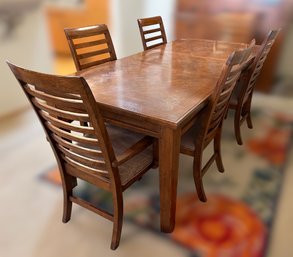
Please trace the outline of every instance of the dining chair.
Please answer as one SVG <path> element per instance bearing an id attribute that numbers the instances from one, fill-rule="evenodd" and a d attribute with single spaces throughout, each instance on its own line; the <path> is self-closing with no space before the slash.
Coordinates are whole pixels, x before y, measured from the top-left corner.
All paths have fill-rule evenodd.
<path id="1" fill-rule="evenodd" d="M 122 192 L 145 174 L 153 166 L 153 138 L 111 125 L 106 126 L 98 106 L 87 83 L 83 77 L 69 77 L 44 74 L 24 69 L 7 62 L 35 111 L 42 125 L 56 158 L 62 179 L 64 201 L 62 222 L 66 223 L 71 219 L 72 203 L 75 203 L 113 222 L 113 229 L 111 246 L 113 250 L 118 247 L 121 235 L 123 216 L 123 199 Z M 72 190 L 80 183 L 76 178 L 87 182 L 112 193 L 113 212 L 96 207 L 91 203 L 80 197 Z M 82 126 L 81 122 L 86 122 L 88 126 Z"/>
<path id="2" fill-rule="evenodd" d="M 155 16 L 157 17 L 152 17 L 139 19 L 137 20 L 143 45 L 144 50 L 147 50 L 160 45 L 168 43 L 167 42 L 167 40 L 163 22 L 161 16 Z"/>
<path id="3" fill-rule="evenodd" d="M 182 134 L 180 152 L 183 154 L 188 155 L 193 157 L 193 176 L 198 196 L 201 201 L 206 202 L 207 200 L 202 181 L 203 177 L 213 162 L 215 161 L 218 169 L 220 172 L 224 172 L 224 167 L 222 162 L 220 145 L 221 147 L 221 138 L 222 124 L 233 89 L 241 73 L 241 71 L 253 61 L 252 53 L 253 45 L 249 47 L 232 53 L 227 60 L 208 103 L 200 112 L 197 119 L 183 129 Z M 204 149 L 213 141 L 214 150 L 212 155 L 203 167 L 202 160 Z"/>
<path id="4" fill-rule="evenodd" d="M 248 128 L 252 129 L 253 127 L 251 117 L 251 105 L 252 97 L 255 85 L 258 77 L 261 72 L 264 63 L 275 41 L 280 30 L 271 30 L 267 35 L 262 44 L 257 52 L 256 57 L 252 65 L 242 72 L 241 76 L 236 85 L 229 103 L 228 110 L 235 110 L 234 115 L 234 127 L 236 140 L 239 145 L 243 144 L 242 140 L 240 127 L 246 120 Z"/>
<path id="5" fill-rule="evenodd" d="M 77 71 L 87 68 L 101 64 L 107 62 L 112 61 L 117 59 L 114 47 L 109 30 L 105 24 L 99 24 L 97 25 L 89 26 L 85 27 L 73 28 L 65 28 L 64 30 L 70 49 Z"/>

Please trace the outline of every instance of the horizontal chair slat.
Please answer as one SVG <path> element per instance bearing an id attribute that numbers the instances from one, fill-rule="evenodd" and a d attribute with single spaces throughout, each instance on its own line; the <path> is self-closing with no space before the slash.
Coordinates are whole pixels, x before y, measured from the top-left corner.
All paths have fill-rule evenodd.
<path id="1" fill-rule="evenodd" d="M 216 128 L 221 120 L 223 114 L 223 110 L 218 112 L 220 113 L 215 117 L 214 118 L 211 123 L 210 122 L 209 128 L 213 129 Z"/>
<path id="2" fill-rule="evenodd" d="M 107 44 L 107 40 L 105 39 L 100 39 L 102 40 L 97 40 L 86 42 L 74 44 L 75 49 L 87 48 L 88 47 L 100 45 L 105 44 Z"/>
<path id="3" fill-rule="evenodd" d="M 239 78 L 240 73 L 238 76 L 230 77 L 230 78 L 226 80 L 225 84 L 228 85 L 235 83 Z"/>
<path id="4" fill-rule="evenodd" d="M 227 103 L 226 101 L 220 101 L 222 102 L 218 102 L 215 109 L 216 112 L 220 111 Z"/>
<path id="5" fill-rule="evenodd" d="M 70 142 L 63 139 L 57 135 L 55 134 L 52 135 L 52 136 L 55 141 L 62 146 L 70 149 L 78 154 L 95 157 L 102 158 L 103 158 L 102 152 L 99 150 L 92 149 L 90 148 L 86 148 Z"/>
<path id="6" fill-rule="evenodd" d="M 255 84 L 257 79 L 253 79 L 255 80 L 251 81 L 250 85 L 250 89 L 249 91 L 250 93 L 253 89 L 254 84 Z"/>
<path id="7" fill-rule="evenodd" d="M 51 122 L 54 126 L 58 127 L 72 131 L 78 132 L 86 134 L 93 134 L 95 133 L 93 128 L 91 127 L 75 125 L 71 123 L 61 120 L 51 116 L 46 113 L 42 111 L 39 111 L 39 114 L 47 121 Z"/>
<path id="8" fill-rule="evenodd" d="M 162 35 L 158 36 L 152 37 L 145 39 L 146 42 L 154 41 L 155 40 L 162 39 Z"/>
<path id="9" fill-rule="evenodd" d="M 153 45 L 149 45 L 147 48 L 147 49 L 151 49 L 164 44 L 164 42 L 161 42 Z"/>
<path id="10" fill-rule="evenodd" d="M 59 117 L 71 120 L 83 121 L 84 122 L 89 122 L 89 118 L 88 114 L 76 113 L 75 113 L 71 111 L 64 111 L 59 109 L 40 102 L 34 98 L 31 98 L 31 100 L 35 105 L 37 107 L 42 110 L 44 110 L 50 114 L 50 115 Z"/>
<path id="11" fill-rule="evenodd" d="M 152 33 L 161 32 L 161 29 L 159 28 L 155 29 L 144 30 L 143 33 L 146 34 L 151 34 Z"/>
<path id="12" fill-rule="evenodd" d="M 46 121 L 46 126 L 53 132 L 60 136 L 60 137 L 65 138 L 65 139 L 74 141 L 85 145 L 85 146 L 89 145 L 90 146 L 94 146 L 99 147 L 99 143 L 97 139 L 85 137 L 80 137 L 82 136 L 75 135 L 66 131 L 64 131 L 47 122 Z"/>
<path id="13" fill-rule="evenodd" d="M 81 64 L 81 68 L 84 69 L 97 65 L 110 61 L 112 61 L 112 58 L 110 57 L 108 58 L 107 58 L 97 61 L 90 62 L 83 64 Z"/>
<path id="14" fill-rule="evenodd" d="M 64 98 L 59 97 L 47 94 L 40 91 L 34 90 L 33 90 L 27 86 L 25 86 L 26 91 L 31 95 L 42 100 L 53 103 L 61 107 L 63 107 L 78 111 L 79 112 L 85 112 L 85 110 L 83 102 L 81 100 Z"/>
<path id="15" fill-rule="evenodd" d="M 108 53 L 110 52 L 109 48 L 105 48 L 105 49 L 95 51 L 87 53 L 77 55 L 78 58 L 81 59 L 92 57 L 94 56 L 103 54 Z"/>
<path id="16" fill-rule="evenodd" d="M 96 170 L 91 169 L 84 166 L 82 166 L 70 160 L 71 159 L 66 160 L 66 157 L 62 154 L 61 158 L 64 159 L 64 166 L 67 174 L 79 178 L 88 182 L 92 184 L 100 187 L 108 191 L 110 190 L 109 176 L 105 175 L 99 175 Z"/>
<path id="17" fill-rule="evenodd" d="M 221 118 L 222 112 L 217 112 L 213 114 L 210 124 L 210 127 L 212 127 L 211 124 L 215 121 L 219 119 L 220 116 Z"/>
<path id="18" fill-rule="evenodd" d="M 139 19 L 140 22 L 142 26 L 158 25 L 160 24 L 161 20 L 161 18 L 159 21 L 159 17 L 153 17 L 149 18 Z"/>
<path id="19" fill-rule="evenodd" d="M 90 37 L 98 35 L 105 35 L 105 30 L 98 31 L 92 30 L 83 31 L 82 33 L 78 30 L 74 30 L 76 31 L 71 31 L 67 34 L 70 34 L 70 38 L 73 39 L 83 38 Z"/>
<path id="20" fill-rule="evenodd" d="M 221 92 L 219 96 L 219 100 L 222 101 L 222 99 L 226 99 L 227 95 L 229 98 L 230 91 L 231 93 L 231 89 L 232 88 L 228 87 L 229 88 Z"/>
<path id="21" fill-rule="evenodd" d="M 232 77 L 238 76 L 236 75 L 241 72 L 242 68 L 243 67 L 237 66 L 239 67 L 235 68 L 229 72 L 229 76 L 228 79 Z"/>
<path id="22" fill-rule="evenodd" d="M 63 92 L 60 90 L 57 91 L 53 89 L 49 88 L 40 88 L 37 86 L 35 86 L 35 89 L 41 92 L 43 92 L 50 95 L 58 97 L 65 99 L 74 100 L 82 100 L 80 95 L 76 93 L 73 93 Z"/>
<path id="23" fill-rule="evenodd" d="M 220 97 L 219 101 L 218 101 L 217 105 L 225 104 L 226 100 L 227 102 L 230 97 L 230 93 L 229 93 L 224 96 Z"/>
<path id="24" fill-rule="evenodd" d="M 75 161 L 85 166 L 90 167 L 96 169 L 106 171 L 103 173 L 107 173 L 106 170 L 106 166 L 104 161 L 96 160 L 78 154 L 71 151 L 67 149 L 61 145 L 57 145 L 58 149 L 66 156 L 74 161 Z"/>

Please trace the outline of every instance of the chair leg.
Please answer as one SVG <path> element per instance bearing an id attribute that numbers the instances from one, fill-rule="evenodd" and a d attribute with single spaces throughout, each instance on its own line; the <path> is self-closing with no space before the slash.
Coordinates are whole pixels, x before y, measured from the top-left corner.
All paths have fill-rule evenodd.
<path id="1" fill-rule="evenodd" d="M 153 147 L 153 155 L 154 157 L 152 169 L 153 167 L 154 169 L 158 167 L 159 165 L 159 148 L 158 141 L 157 138 L 154 142 Z"/>
<path id="2" fill-rule="evenodd" d="M 238 109 L 240 108 L 236 109 L 234 117 L 234 128 L 236 140 L 239 145 L 242 145 L 243 144 L 241 136 L 240 126 L 241 114 L 241 110 Z"/>
<path id="3" fill-rule="evenodd" d="M 121 191 L 114 194 L 113 195 L 114 213 L 113 228 L 111 245 L 111 249 L 114 250 L 119 246 L 121 235 L 123 220 L 123 205 L 122 190 L 118 190 L 116 191 Z"/>
<path id="4" fill-rule="evenodd" d="M 247 112 L 247 116 L 246 120 L 248 128 L 252 129 L 253 127 L 251 117 L 251 102 L 252 96 L 250 96 L 250 97 L 243 107 L 243 111 L 244 111 L 246 115 Z"/>
<path id="5" fill-rule="evenodd" d="M 249 112 L 246 119 L 248 128 L 252 129 L 253 127 L 251 117 L 251 113 Z"/>
<path id="6" fill-rule="evenodd" d="M 195 185 L 199 200 L 203 202 L 206 202 L 207 200 L 204 190 L 202 178 L 201 165 L 201 160 L 202 158 L 201 153 L 199 156 L 195 155 L 194 157 L 193 170 L 193 176 Z"/>
<path id="7" fill-rule="evenodd" d="M 69 198 L 72 196 L 72 192 L 74 187 L 77 185 L 77 179 L 74 177 L 67 175 L 64 174 L 63 177 L 63 194 L 64 198 L 63 209 L 63 214 L 62 221 L 63 223 L 67 223 L 70 220 L 72 211 L 72 203 Z"/>
<path id="8" fill-rule="evenodd" d="M 214 148 L 216 164 L 219 171 L 219 172 L 223 173 L 224 171 L 224 166 L 222 161 L 221 152 L 221 131 L 220 129 L 217 133 L 217 134 L 214 140 Z"/>
<path id="9" fill-rule="evenodd" d="M 72 195 L 72 191 L 73 190 L 69 191 L 64 196 L 63 214 L 62 221 L 63 223 L 67 223 L 70 220 L 72 211 L 72 202 L 69 200 L 69 196 Z"/>
<path id="10" fill-rule="evenodd" d="M 228 106 L 226 111 L 225 112 L 224 119 L 227 119 L 229 110 L 229 106 Z"/>

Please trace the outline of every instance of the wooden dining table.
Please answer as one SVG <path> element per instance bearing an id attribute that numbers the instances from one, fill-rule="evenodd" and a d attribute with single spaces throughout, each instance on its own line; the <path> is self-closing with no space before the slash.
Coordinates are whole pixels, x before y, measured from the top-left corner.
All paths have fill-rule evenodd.
<path id="1" fill-rule="evenodd" d="M 178 172 L 181 135 L 196 118 L 198 113 L 206 104 L 219 78 L 223 66 L 227 58 L 232 51 L 245 48 L 246 44 L 190 39 L 173 41 L 161 46 L 120 59 L 77 72 L 75 75 L 83 76 L 89 85 L 105 120 L 110 123 L 152 136 L 158 139 L 159 149 L 160 212 L 161 231 L 170 232 L 174 231 L 176 205 Z"/>

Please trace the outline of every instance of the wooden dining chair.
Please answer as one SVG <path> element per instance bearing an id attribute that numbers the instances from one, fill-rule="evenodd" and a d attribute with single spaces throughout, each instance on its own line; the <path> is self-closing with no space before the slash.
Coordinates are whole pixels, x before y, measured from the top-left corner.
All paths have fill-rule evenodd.
<path id="1" fill-rule="evenodd" d="M 222 162 L 220 144 L 221 146 L 221 135 L 223 119 L 224 118 L 232 91 L 241 73 L 241 71 L 253 61 L 252 57 L 249 58 L 252 52 L 253 46 L 250 47 L 243 50 L 232 53 L 227 60 L 214 90 L 207 105 L 199 114 L 197 119 L 183 129 L 182 133 L 180 153 L 193 156 L 193 175 L 196 188 L 199 199 L 204 202 L 207 200 L 204 190 L 202 178 L 215 160 L 218 169 L 220 172 L 224 172 L 224 167 Z M 203 167 L 202 163 L 203 151 L 213 140 L 214 144 L 214 150 L 212 155 Z"/>
<path id="2" fill-rule="evenodd" d="M 144 50 L 147 50 L 160 45 L 168 43 L 167 42 L 167 40 L 163 22 L 161 16 L 155 16 L 157 17 L 152 17 L 140 19 L 137 20 L 143 45 Z"/>
<path id="3" fill-rule="evenodd" d="M 92 26 L 75 28 L 65 28 L 64 30 L 70 49 L 77 71 L 87 68 L 101 64 L 106 62 L 115 60 L 117 59 L 113 43 L 108 29 L 105 24 L 100 24 Z"/>
<path id="4" fill-rule="evenodd" d="M 70 77 L 49 75 L 35 72 L 18 67 L 8 62 L 10 68 L 19 82 L 26 95 L 33 107 L 43 127 L 56 158 L 61 175 L 64 199 L 63 222 L 68 222 L 71 216 L 72 202 L 96 213 L 113 222 L 113 229 L 111 246 L 113 250 L 118 247 L 121 235 L 123 215 L 123 201 L 122 192 L 144 175 L 153 165 L 153 138 L 110 125 L 106 126 L 90 89 L 84 78 L 80 77 Z M 74 194 L 73 190 L 77 185 L 77 178 L 87 182 L 112 193 L 113 213 L 99 208 Z M 88 126 L 82 126 L 82 122 L 86 122 Z"/>
<path id="5" fill-rule="evenodd" d="M 246 120 L 248 128 L 253 128 L 251 117 L 251 105 L 252 97 L 255 85 L 258 77 L 261 72 L 264 63 L 270 50 L 273 45 L 280 30 L 271 30 L 268 34 L 264 40 L 258 51 L 255 59 L 251 66 L 244 71 L 242 73 L 236 85 L 229 103 L 228 109 L 235 110 L 234 117 L 234 124 L 235 136 L 238 144 L 241 145 L 243 144 L 241 136 L 241 132 L 240 127 Z"/>

